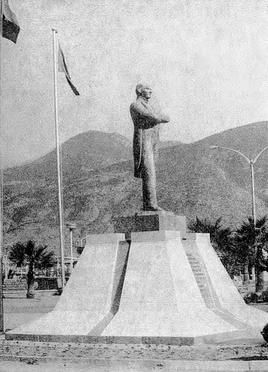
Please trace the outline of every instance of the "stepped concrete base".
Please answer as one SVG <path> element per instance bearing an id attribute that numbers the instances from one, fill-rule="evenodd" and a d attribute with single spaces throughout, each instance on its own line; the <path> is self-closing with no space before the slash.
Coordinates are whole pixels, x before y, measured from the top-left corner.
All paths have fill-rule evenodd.
<path id="1" fill-rule="evenodd" d="M 119 310 L 113 319 L 101 334 L 105 336 L 117 335 L 123 337 L 138 336 L 142 335 L 148 337 L 192 338 L 194 342 L 219 339 L 220 334 L 223 338 L 230 337 L 240 337 L 255 333 L 251 327 L 237 319 L 231 314 L 224 310 L 218 311 L 216 307 L 220 310 L 219 303 L 214 302 L 209 308 L 206 303 L 206 294 L 201 290 L 188 258 L 179 233 L 175 231 L 161 231 L 159 232 L 152 232 L 132 233 L 131 238 L 131 247 L 128 262 L 128 266 L 125 279 Z M 207 277 L 201 278 L 207 285 Z M 190 242 L 195 241 L 190 238 Z"/>
<path id="2" fill-rule="evenodd" d="M 260 331 L 268 321 L 268 314 L 252 308 L 245 304 L 214 251 L 206 234 L 186 234 L 185 219 L 166 212 L 148 212 L 144 214 L 121 219 L 115 229 L 120 232 L 135 229 L 126 241 L 124 234 L 91 235 L 87 237 L 86 246 L 54 310 L 41 318 L 6 333 L 6 339 L 24 339 L 38 341 L 105 343 L 161 343 L 181 345 L 190 345 L 203 342 L 217 342 L 229 339 L 260 337 Z M 142 232 L 134 231 L 140 227 L 141 221 L 146 221 Z M 132 226 L 127 230 L 128 223 Z"/>
<path id="3" fill-rule="evenodd" d="M 192 346 L 206 344 L 213 344 L 222 343 L 226 341 L 229 343 L 233 339 L 236 343 L 239 339 L 244 341 L 247 339 L 262 342 L 263 340 L 259 333 L 247 329 L 243 330 L 221 333 L 215 333 L 208 335 L 192 337 L 152 337 L 108 336 L 97 336 L 75 335 L 65 335 L 29 334 L 12 333 L 10 332 L 6 333 L 5 338 L 8 341 L 18 341 L 41 342 L 70 343 L 93 344 L 140 344 L 149 345 L 147 344 L 161 345 Z"/>

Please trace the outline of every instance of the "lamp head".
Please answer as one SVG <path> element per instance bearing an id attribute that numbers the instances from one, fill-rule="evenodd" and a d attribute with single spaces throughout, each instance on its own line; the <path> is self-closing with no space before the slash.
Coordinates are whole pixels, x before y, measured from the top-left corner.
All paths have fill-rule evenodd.
<path id="1" fill-rule="evenodd" d="M 66 226 L 68 228 L 71 230 L 75 230 L 76 228 L 76 224 L 72 223 L 67 223 Z"/>

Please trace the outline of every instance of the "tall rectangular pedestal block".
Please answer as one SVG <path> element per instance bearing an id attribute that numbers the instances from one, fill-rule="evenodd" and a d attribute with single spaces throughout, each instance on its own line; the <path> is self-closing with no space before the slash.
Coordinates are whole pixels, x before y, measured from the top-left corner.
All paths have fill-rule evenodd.
<path id="1" fill-rule="evenodd" d="M 144 212 L 136 213 L 134 216 L 120 217 L 114 220 L 114 233 L 123 233 L 126 235 L 126 239 L 131 239 L 131 234 L 135 232 L 158 231 L 180 231 L 181 237 L 184 237 L 186 234 L 186 220 L 185 216 L 177 216 L 172 212 L 161 211 L 157 212 Z"/>

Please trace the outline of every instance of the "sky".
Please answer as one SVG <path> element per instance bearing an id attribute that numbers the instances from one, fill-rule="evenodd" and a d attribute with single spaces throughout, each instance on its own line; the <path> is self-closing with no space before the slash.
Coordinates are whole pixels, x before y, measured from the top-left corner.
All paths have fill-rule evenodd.
<path id="1" fill-rule="evenodd" d="M 132 139 L 133 127 L 129 113 L 129 106 L 135 99 L 135 85 L 144 82 L 152 87 L 155 100 L 170 117 L 170 122 L 161 126 L 161 139 L 179 141 L 189 143 L 230 128 L 268 119 L 268 6 L 266 0 L 70 0 L 9 0 L 10 6 L 17 16 L 21 29 L 16 45 L 6 39 L 2 39 L 1 77 L 3 162 L 5 167 L 21 164 L 44 155 L 55 147 L 54 95 L 53 80 L 53 49 L 52 28 L 57 28 L 59 42 L 64 53 L 72 81 L 81 94 L 76 97 L 66 82 L 63 72 L 58 75 L 59 135 L 61 143 L 82 132 L 93 130 L 118 133 Z"/>

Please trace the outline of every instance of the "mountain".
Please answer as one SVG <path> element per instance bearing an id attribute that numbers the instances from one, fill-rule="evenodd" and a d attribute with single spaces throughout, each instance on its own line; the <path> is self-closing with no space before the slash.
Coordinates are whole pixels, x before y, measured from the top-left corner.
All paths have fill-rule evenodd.
<path id="1" fill-rule="evenodd" d="M 62 170 L 65 177 L 71 177 L 75 179 L 80 178 L 91 171 L 106 167 L 113 164 L 132 159 L 132 142 L 118 133 L 107 133 L 96 131 L 88 131 L 77 135 L 71 138 L 61 145 Z M 56 149 L 55 149 L 39 159 L 27 164 L 21 166 L 10 168 L 5 171 L 5 178 L 7 182 L 18 181 L 26 181 L 39 179 L 54 180 L 57 176 L 57 158 Z M 177 145 L 183 145 L 183 143 L 176 141 L 168 141 L 164 142 L 160 142 L 160 148 L 171 147 Z"/>
<path id="2" fill-rule="evenodd" d="M 106 166 L 126 160 L 132 157 L 131 141 L 116 133 L 106 133 L 95 131 L 88 131 L 71 138 L 61 145 L 61 153 L 63 168 L 63 172 L 67 175 L 72 175 L 76 178 L 82 176 L 84 172 L 106 167 Z M 56 149 L 41 158 L 23 166 L 11 168 L 6 171 L 6 176 L 8 180 L 26 180 L 38 178 L 41 179 L 54 179 L 57 175 L 56 156 Z"/>
<path id="3" fill-rule="evenodd" d="M 223 222 L 226 226 L 235 227 L 251 214 L 251 185 L 249 165 L 243 157 L 231 151 L 210 149 L 212 145 L 222 146 L 236 149 L 253 158 L 268 145 L 267 132 L 268 134 L 267 122 L 259 122 L 231 129 L 190 144 L 172 143 L 161 145 L 159 161 L 157 168 L 157 189 L 159 204 L 166 210 L 170 210 L 179 215 L 186 215 L 188 220 L 197 216 L 214 220 L 219 217 L 223 217 Z M 113 219 L 118 216 L 132 214 L 141 209 L 142 203 L 141 180 L 134 178 L 131 143 L 121 135 L 89 131 L 74 137 L 64 143 L 62 147 L 63 171 L 63 199 L 65 220 L 76 222 L 77 226 L 74 235 L 75 239 L 80 239 L 89 233 L 113 232 Z M 57 188 L 55 151 L 25 166 L 8 169 L 4 174 L 4 246 L 31 238 L 48 245 L 57 251 L 59 246 Z M 267 185 L 268 177 L 268 152 L 263 152 L 254 167 L 255 173 L 255 181 L 257 218 L 267 213 L 268 199 Z M 68 231 L 66 231 L 66 246 L 68 246 Z"/>
<path id="4" fill-rule="evenodd" d="M 195 145 L 209 148 L 211 146 L 225 146 L 239 151 L 253 161 L 261 151 L 268 146 L 268 121 L 263 121 L 231 129 L 218 134 L 210 136 L 201 141 L 196 142 Z M 216 165 L 225 173 L 227 178 L 232 179 L 238 186 L 249 190 L 250 183 L 250 165 L 242 156 L 231 151 L 218 149 L 212 149 L 211 154 Z M 257 160 L 254 166 L 256 195 L 265 200 L 268 196 L 267 180 L 268 172 L 268 151 L 264 151 Z"/>

